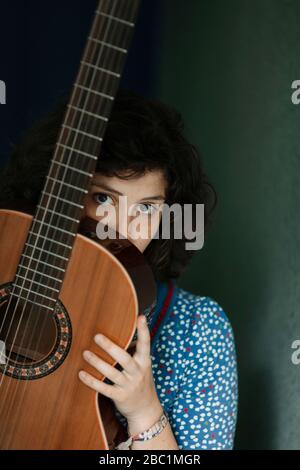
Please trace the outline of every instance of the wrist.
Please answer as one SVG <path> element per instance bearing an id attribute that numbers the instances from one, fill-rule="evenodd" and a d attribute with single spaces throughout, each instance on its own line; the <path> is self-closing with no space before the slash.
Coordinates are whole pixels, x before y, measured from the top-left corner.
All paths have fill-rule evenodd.
<path id="1" fill-rule="evenodd" d="M 151 427 L 154 423 L 158 421 L 162 414 L 164 410 L 158 399 L 153 405 L 135 416 L 127 419 L 128 425 L 128 436 L 132 436 L 140 433 Z"/>

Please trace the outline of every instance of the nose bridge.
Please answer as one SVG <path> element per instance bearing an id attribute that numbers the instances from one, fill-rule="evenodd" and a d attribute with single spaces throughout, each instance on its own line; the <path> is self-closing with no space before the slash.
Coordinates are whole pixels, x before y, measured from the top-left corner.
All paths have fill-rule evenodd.
<path id="1" fill-rule="evenodd" d="M 116 220 L 117 226 L 117 230 L 121 233 L 127 237 L 129 237 L 129 227 L 130 223 L 135 217 L 136 216 L 132 214 L 132 210 L 130 210 L 130 206 L 131 204 L 127 196 L 120 201 L 119 202 Z"/>

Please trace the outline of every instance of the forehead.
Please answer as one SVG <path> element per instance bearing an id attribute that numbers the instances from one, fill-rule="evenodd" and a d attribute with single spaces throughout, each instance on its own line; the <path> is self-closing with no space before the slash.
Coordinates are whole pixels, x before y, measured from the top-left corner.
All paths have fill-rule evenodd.
<path id="1" fill-rule="evenodd" d="M 112 188 L 122 193 L 122 194 L 134 196 L 138 199 L 148 196 L 161 195 L 165 196 L 167 184 L 163 170 L 155 170 L 147 171 L 143 174 L 127 179 L 120 178 L 116 176 L 107 176 L 100 173 L 95 173 L 93 180 L 94 184 L 103 184 L 108 185 Z M 123 175 L 126 175 L 125 171 Z"/>

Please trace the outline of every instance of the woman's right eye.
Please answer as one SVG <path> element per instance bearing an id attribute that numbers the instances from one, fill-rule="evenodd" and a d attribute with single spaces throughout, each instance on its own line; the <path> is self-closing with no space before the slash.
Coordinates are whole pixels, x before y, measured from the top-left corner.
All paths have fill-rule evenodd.
<path id="1" fill-rule="evenodd" d="M 108 195 L 104 193 L 94 193 L 92 196 L 96 203 L 103 205 L 112 205 L 113 203 L 113 202 L 112 198 Z"/>

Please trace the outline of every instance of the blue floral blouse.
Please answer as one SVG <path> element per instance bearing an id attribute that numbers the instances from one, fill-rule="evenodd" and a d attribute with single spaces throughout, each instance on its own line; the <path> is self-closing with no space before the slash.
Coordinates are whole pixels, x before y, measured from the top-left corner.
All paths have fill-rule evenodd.
<path id="1" fill-rule="evenodd" d="M 157 303 L 154 314 L 148 324 L 151 334 L 151 352 L 153 375 L 158 396 L 163 407 L 168 415 L 171 427 L 179 448 L 183 450 L 233 449 L 237 417 L 238 387 L 237 362 L 233 331 L 229 320 L 221 306 L 213 298 L 193 294 L 177 286 L 174 281 L 167 283 L 157 282 Z M 125 418 L 116 410 L 120 421 L 125 425 Z"/>

